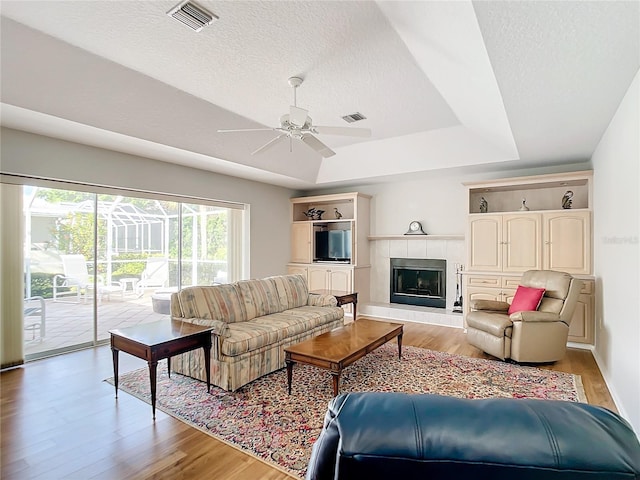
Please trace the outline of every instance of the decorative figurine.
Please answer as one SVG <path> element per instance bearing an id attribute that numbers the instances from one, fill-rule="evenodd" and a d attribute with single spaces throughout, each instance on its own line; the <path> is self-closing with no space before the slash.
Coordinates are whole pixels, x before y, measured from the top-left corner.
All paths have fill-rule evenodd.
<path id="1" fill-rule="evenodd" d="M 484 197 L 481 197 L 479 208 L 480 208 L 480 213 L 487 213 L 488 209 L 488 203 Z"/>
<path id="2" fill-rule="evenodd" d="M 322 214 L 326 212 L 323 210 L 317 209 L 315 210 L 316 220 L 322 220 Z"/>
<path id="3" fill-rule="evenodd" d="M 337 219 L 341 219 L 343 215 L 339 212 L 338 208 L 335 208 L 334 206 L 334 210 L 335 218 Z"/>
<path id="4" fill-rule="evenodd" d="M 526 206 L 526 198 L 523 198 L 522 201 L 522 206 L 520 207 L 520 211 L 528 211 L 530 210 L 529 207 Z"/>
<path id="5" fill-rule="evenodd" d="M 562 208 L 565 209 L 571 209 L 572 207 L 572 202 L 573 192 L 569 190 L 567 191 L 566 191 L 562 198 Z"/>
<path id="6" fill-rule="evenodd" d="M 302 213 L 310 220 L 313 220 L 316 214 L 316 210 L 315 208 L 311 208 L 307 211 Z"/>

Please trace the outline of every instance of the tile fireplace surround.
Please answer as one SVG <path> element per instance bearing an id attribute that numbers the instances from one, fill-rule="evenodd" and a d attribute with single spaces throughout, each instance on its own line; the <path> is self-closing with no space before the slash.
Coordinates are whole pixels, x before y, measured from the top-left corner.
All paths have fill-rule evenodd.
<path id="1" fill-rule="evenodd" d="M 369 302 L 359 307 L 359 312 L 374 317 L 450 326 L 462 328 L 463 322 L 462 313 L 452 313 L 456 295 L 456 264 L 464 264 L 465 258 L 465 242 L 463 236 L 429 236 L 399 237 L 388 238 L 371 236 L 370 241 L 371 282 Z M 447 261 L 446 309 L 408 305 L 391 304 L 389 291 L 390 277 L 390 258 L 443 259 Z"/>

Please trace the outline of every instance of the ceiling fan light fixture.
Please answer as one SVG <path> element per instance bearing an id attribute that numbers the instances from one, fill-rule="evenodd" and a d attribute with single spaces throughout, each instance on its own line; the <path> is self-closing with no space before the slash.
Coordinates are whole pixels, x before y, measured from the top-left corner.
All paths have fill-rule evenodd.
<path id="1" fill-rule="evenodd" d="M 196 32 L 200 32 L 204 27 L 213 23 L 218 17 L 196 4 L 188 0 L 187 0 L 180 3 L 168 11 L 167 15 L 177 20 Z"/>
<path id="2" fill-rule="evenodd" d="M 366 119 L 367 117 L 362 114 L 359 112 L 355 112 L 355 113 L 347 115 L 340 117 L 348 123 L 352 123 Z"/>
<path id="3" fill-rule="evenodd" d="M 224 133 L 246 131 L 271 130 L 280 134 L 253 152 L 252 155 L 261 153 L 289 137 L 290 153 L 293 149 L 293 139 L 301 141 L 319 154 L 325 158 L 335 155 L 336 153 L 313 135 L 320 134 L 363 137 L 371 137 L 371 130 L 367 128 L 358 128 L 323 126 L 314 125 L 308 111 L 297 106 L 296 90 L 304 82 L 302 77 L 289 77 L 288 82 L 293 89 L 294 103 L 290 107 L 289 113 L 280 116 L 280 125 L 276 127 L 252 129 L 234 129 L 218 130 L 219 133 Z M 349 117 L 357 116 L 351 122 L 365 119 L 364 115 L 357 113 Z"/>

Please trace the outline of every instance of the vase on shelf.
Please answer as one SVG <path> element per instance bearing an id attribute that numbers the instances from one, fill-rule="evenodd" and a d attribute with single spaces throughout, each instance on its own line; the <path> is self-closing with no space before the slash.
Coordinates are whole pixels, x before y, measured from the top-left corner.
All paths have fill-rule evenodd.
<path id="1" fill-rule="evenodd" d="M 565 209 L 571 209 L 572 207 L 572 202 L 573 192 L 569 190 L 567 191 L 566 191 L 562 198 L 562 208 Z"/>
<path id="2" fill-rule="evenodd" d="M 522 200 L 522 204 L 520 208 L 520 211 L 528 211 L 530 210 L 529 207 L 526 206 L 526 198 L 523 198 Z"/>

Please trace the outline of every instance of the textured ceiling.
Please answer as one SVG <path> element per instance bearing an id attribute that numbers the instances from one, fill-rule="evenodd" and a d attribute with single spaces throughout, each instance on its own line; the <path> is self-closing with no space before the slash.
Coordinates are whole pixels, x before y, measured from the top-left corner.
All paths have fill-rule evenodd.
<path id="1" fill-rule="evenodd" d="M 175 1 L 1 1 L 2 121 L 4 125 L 206 169 L 293 187 L 307 188 L 368 181 L 429 170 L 504 162 L 536 164 L 571 163 L 589 158 L 640 65 L 639 2 L 490 1 L 476 2 L 232 1 L 198 1 L 220 19 L 197 34 L 165 15 Z M 340 117 L 358 111 L 368 118 L 354 125 L 372 129 L 372 138 L 320 136 L 338 154 L 325 160 L 302 143 L 284 144 L 254 156 L 251 152 L 275 136 L 274 132 L 217 133 L 218 129 L 274 127 L 293 101 L 287 78 L 296 75 L 305 79 L 298 91 L 298 105 L 308 110 L 316 125 L 348 126 Z"/>

